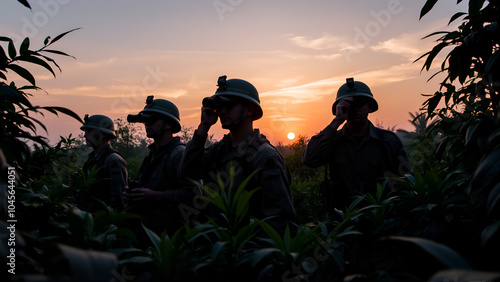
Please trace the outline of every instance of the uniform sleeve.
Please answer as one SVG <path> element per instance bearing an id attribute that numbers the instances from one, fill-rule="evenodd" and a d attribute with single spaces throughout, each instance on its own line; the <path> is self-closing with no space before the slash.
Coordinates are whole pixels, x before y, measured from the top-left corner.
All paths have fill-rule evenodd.
<path id="1" fill-rule="evenodd" d="M 332 140 L 336 133 L 336 131 L 327 126 L 323 131 L 312 137 L 302 155 L 302 161 L 306 166 L 314 168 L 324 165 L 327 161 L 327 157 L 329 154 Z"/>
<path id="2" fill-rule="evenodd" d="M 192 196 L 194 194 L 193 191 L 194 186 L 190 180 L 184 179 L 180 179 L 179 175 L 179 171 L 183 155 L 185 148 L 184 146 L 178 146 L 172 153 L 172 158 L 168 160 L 169 162 L 169 167 L 173 168 L 168 172 L 171 178 L 175 178 L 177 181 L 172 181 L 178 185 L 173 189 L 169 189 L 164 191 L 164 200 L 168 203 L 173 203 L 178 204 L 179 202 L 188 201 Z"/>
<path id="3" fill-rule="evenodd" d="M 198 180 L 202 179 L 208 170 L 208 166 L 215 155 L 212 149 L 213 145 L 205 149 L 205 143 L 207 139 L 208 135 L 201 136 L 195 132 L 192 139 L 188 143 L 184 151 L 180 165 L 179 172 L 179 176 L 181 180 Z"/>
<path id="4" fill-rule="evenodd" d="M 106 160 L 106 166 L 110 180 L 111 198 L 111 202 L 108 204 L 114 209 L 120 210 L 124 208 L 123 195 L 124 187 L 128 185 L 128 174 L 126 162 L 122 158 L 115 154 L 111 154 Z"/>
<path id="5" fill-rule="evenodd" d="M 289 186 L 290 186 L 290 180 L 288 171 L 284 162 L 280 156 L 272 156 L 265 159 L 260 166 L 259 181 L 262 188 L 262 211 L 264 218 L 273 217 L 267 221 L 282 235 L 286 229 L 286 225 L 295 218 L 295 213 L 292 196 Z"/>

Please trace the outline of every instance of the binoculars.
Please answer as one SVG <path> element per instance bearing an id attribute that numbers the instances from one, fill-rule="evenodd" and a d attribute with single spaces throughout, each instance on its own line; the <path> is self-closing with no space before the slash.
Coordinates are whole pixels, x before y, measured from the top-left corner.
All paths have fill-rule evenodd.
<path id="1" fill-rule="evenodd" d="M 127 117 L 127 121 L 130 123 L 151 123 L 155 122 L 158 118 L 148 114 L 142 113 L 140 113 L 136 115 L 129 114 Z"/>
<path id="2" fill-rule="evenodd" d="M 203 107 L 207 107 L 212 109 L 215 110 L 219 110 L 223 108 L 225 108 L 229 110 L 234 106 L 234 102 L 230 99 L 226 97 L 220 96 L 212 96 L 210 97 L 205 97 L 202 101 L 202 103 Z"/>
<path id="3" fill-rule="evenodd" d="M 354 96 L 352 101 L 347 101 L 353 109 L 354 108 L 359 108 L 363 106 L 368 103 L 368 99 L 364 97 L 356 96 Z"/>

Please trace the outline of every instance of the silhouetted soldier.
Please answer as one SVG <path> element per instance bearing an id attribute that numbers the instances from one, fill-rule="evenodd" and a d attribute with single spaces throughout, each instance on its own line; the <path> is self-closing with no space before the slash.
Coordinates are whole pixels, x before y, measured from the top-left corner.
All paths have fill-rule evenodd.
<path id="1" fill-rule="evenodd" d="M 127 163 L 117 150 L 113 149 L 110 143 L 111 139 L 116 138 L 113 121 L 109 117 L 102 115 L 94 115 L 90 116 L 86 115 L 84 119 L 84 124 L 79 128 L 85 132 L 84 136 L 86 141 L 87 146 L 93 147 L 93 149 L 83 167 L 83 171 L 86 177 L 95 172 L 93 176 L 97 181 L 84 191 L 80 191 L 79 202 L 80 209 L 94 213 L 104 208 L 98 200 L 102 201 L 116 210 L 121 210 L 124 206 L 122 194 L 124 188 L 128 182 Z"/>
<path id="2" fill-rule="evenodd" d="M 330 212 L 335 208 L 344 210 L 354 196 L 365 193 L 376 193 L 377 183 L 381 183 L 384 177 L 402 176 L 406 173 L 411 171 L 411 166 L 404 148 L 399 138 L 393 132 L 375 127 L 368 119 L 368 114 L 378 110 L 378 105 L 369 87 L 364 83 L 348 78 L 346 83 L 339 88 L 336 99 L 332 107 L 332 112 L 335 116 L 332 122 L 318 134 L 312 137 L 303 153 L 302 160 L 304 164 L 310 167 L 316 167 L 328 164 L 333 190 L 327 191 L 322 191 L 326 207 Z M 337 129 L 345 122 L 347 123 L 339 130 Z"/>
<path id="3" fill-rule="evenodd" d="M 134 207 L 130 211 L 141 215 L 145 226 L 159 234 L 165 231 L 171 235 L 186 223 L 181 213 L 181 203 L 191 203 L 193 194 L 192 187 L 188 183 L 179 179 L 178 171 L 185 145 L 181 142 L 179 137 L 172 136 L 181 130 L 179 110 L 171 101 L 161 99 L 153 99 L 153 96 L 149 96 L 146 101 L 146 107 L 137 115 L 129 115 L 127 119 L 131 122 L 144 122 L 147 137 L 154 139 L 154 143 L 149 146 L 149 154 L 144 160 L 140 169 L 138 182 L 135 187 L 127 188 L 124 194 L 127 204 Z M 136 226 L 141 234 L 143 234 L 142 227 Z"/>
<path id="4" fill-rule="evenodd" d="M 256 172 L 245 188 L 251 190 L 258 188 L 249 203 L 249 215 L 259 219 L 272 218 L 268 221 L 278 232 L 283 233 L 288 222 L 294 218 L 295 214 L 292 197 L 289 187 L 290 183 L 290 175 L 282 157 L 278 152 L 258 130 L 253 128 L 253 121 L 262 117 L 263 113 L 260 103 L 258 92 L 254 86 L 245 80 L 237 79 L 226 80 L 226 76 L 221 76 L 218 81 L 218 88 L 213 96 L 204 99 L 201 111 L 201 121 L 191 140 L 187 145 L 181 167 L 181 176 L 196 179 L 203 179 L 203 183 L 213 188 L 218 187 L 217 174 L 226 176 L 224 185 L 226 190 L 230 189 L 229 183 L 230 167 L 234 168 L 235 172 L 232 189 L 236 189 L 247 177 Z M 225 135 L 221 141 L 217 142 L 206 148 L 205 144 L 210 127 L 216 123 L 219 118 L 223 129 L 229 129 L 229 134 Z M 211 218 L 221 219 L 218 211 L 213 205 L 209 205 L 208 213 Z"/>

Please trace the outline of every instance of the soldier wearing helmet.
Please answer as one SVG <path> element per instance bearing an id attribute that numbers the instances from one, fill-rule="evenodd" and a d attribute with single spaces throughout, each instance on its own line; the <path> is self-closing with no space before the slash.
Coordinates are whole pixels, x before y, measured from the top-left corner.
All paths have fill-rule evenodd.
<path id="1" fill-rule="evenodd" d="M 365 83 L 349 78 L 338 90 L 336 99 L 332 107 L 332 112 L 335 116 L 332 122 L 318 134 L 312 137 L 303 153 L 302 160 L 305 165 L 313 168 L 325 165 L 325 177 L 328 166 L 330 175 L 332 187 L 323 186 L 322 197 L 323 202 L 328 212 L 332 212 L 334 208 L 344 210 L 349 204 L 353 197 L 360 194 L 376 192 L 377 183 L 381 183 L 386 177 L 402 176 L 406 173 L 411 172 L 411 166 L 404 148 L 399 138 L 391 131 L 375 127 L 368 119 L 368 114 L 378 110 L 378 104 L 369 88 Z M 339 127 L 345 122 L 344 126 L 339 130 Z"/>
<path id="2" fill-rule="evenodd" d="M 172 136 L 181 130 L 179 110 L 174 103 L 164 99 L 156 99 L 152 96 L 147 96 L 146 105 L 143 110 L 136 115 L 129 115 L 126 119 L 130 122 L 144 123 L 147 136 L 155 141 L 149 147 L 149 154 L 144 160 L 139 172 L 138 181 L 125 190 L 124 195 L 127 205 L 132 206 L 131 211 L 142 216 L 144 225 L 159 234 L 166 231 L 170 236 L 183 226 L 184 220 L 181 214 L 182 203 L 190 201 L 191 190 L 185 188 L 190 186 L 178 179 L 178 169 L 185 146 L 178 137 Z M 140 222 L 136 222 L 136 231 L 144 236 Z"/>
<path id="3" fill-rule="evenodd" d="M 249 190 L 257 189 L 250 201 L 248 215 L 261 219 L 272 217 L 269 222 L 278 232 L 283 233 L 289 221 L 293 219 L 295 215 L 290 187 L 290 175 L 281 155 L 258 130 L 253 128 L 253 121 L 261 118 L 263 114 L 257 90 L 251 83 L 240 79 L 229 79 L 225 76 L 220 76 L 218 82 L 218 87 L 214 95 L 203 99 L 201 111 L 201 121 L 191 140 L 187 145 L 181 166 L 181 176 L 193 179 L 203 179 L 203 183 L 214 189 L 218 190 L 219 186 L 217 177 L 219 173 L 223 178 L 225 189 L 236 189 L 244 180 L 255 172 L 245 188 Z M 225 135 L 221 141 L 217 142 L 206 148 L 204 146 L 210 129 L 219 119 L 222 127 L 229 130 L 229 134 Z M 208 206 L 207 215 L 222 224 L 219 212 L 214 206 Z M 229 177 L 231 167 L 234 168 L 234 176 L 231 187 Z"/>
<path id="4" fill-rule="evenodd" d="M 88 146 L 92 147 L 93 149 L 83 167 L 83 171 L 87 177 L 91 174 L 98 181 L 87 189 L 81 192 L 79 199 L 79 207 L 83 210 L 94 212 L 103 209 L 102 205 L 99 200 L 117 210 L 121 210 L 124 206 L 122 193 L 128 181 L 127 163 L 118 151 L 112 148 L 109 140 L 116 138 L 113 121 L 109 117 L 102 115 L 94 115 L 90 116 L 87 114 L 84 119 L 84 123 L 80 128 L 84 133 L 84 137 Z"/>

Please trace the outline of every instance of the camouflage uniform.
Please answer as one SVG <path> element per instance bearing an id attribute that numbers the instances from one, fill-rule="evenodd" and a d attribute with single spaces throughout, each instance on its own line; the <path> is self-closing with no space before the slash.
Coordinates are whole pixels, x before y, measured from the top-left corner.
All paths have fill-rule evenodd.
<path id="1" fill-rule="evenodd" d="M 282 157 L 264 136 L 260 135 L 259 130 L 255 130 L 238 146 L 233 149 L 231 139 L 227 134 L 221 141 L 219 141 L 205 149 L 206 136 L 201 136 L 195 132 L 194 137 L 187 145 L 181 166 L 181 176 L 196 179 L 203 179 L 203 183 L 212 188 L 218 188 L 217 179 L 217 172 L 222 176 L 223 181 L 227 182 L 231 165 L 235 168 L 234 187 L 238 187 L 240 183 L 252 173 L 257 170 L 245 189 L 251 190 L 259 188 L 250 200 L 249 216 L 262 219 L 272 216 L 276 216 L 268 221 L 278 232 L 283 233 L 288 222 L 294 218 L 295 214 L 291 192 L 289 188 L 290 182 L 290 175 Z M 208 216 L 217 219 L 218 213 L 213 205 L 208 207 Z"/>
<path id="2" fill-rule="evenodd" d="M 178 137 L 174 137 L 168 143 L 157 148 L 155 144 L 149 146 L 150 153 L 144 160 L 140 169 L 139 176 L 139 181 L 140 187 L 148 188 L 152 190 L 165 192 L 163 198 L 151 200 L 143 200 L 136 204 L 131 211 L 142 216 L 144 225 L 158 234 L 162 232 L 166 231 L 171 235 L 180 228 L 181 228 L 186 221 L 181 214 L 182 203 L 187 203 L 191 199 L 192 191 L 188 183 L 178 180 L 178 167 L 181 161 L 183 152 L 185 148 Z"/>
<path id="3" fill-rule="evenodd" d="M 312 137 L 303 154 L 302 160 L 305 165 L 311 167 L 318 167 L 328 163 L 330 176 L 334 187 L 335 192 L 331 194 L 332 199 L 330 204 L 342 210 L 346 204 L 346 200 L 362 193 L 376 193 L 377 183 L 381 183 L 384 177 L 402 176 L 406 173 L 411 171 L 411 166 L 403 145 L 395 133 L 375 127 L 369 121 L 369 134 L 359 137 L 352 136 L 347 129 L 346 125 L 336 132 L 329 126 L 318 134 Z"/>
<path id="4" fill-rule="evenodd" d="M 96 200 L 100 200 L 117 210 L 121 210 L 124 206 L 122 194 L 124 187 L 128 185 L 128 179 L 127 164 L 121 155 L 108 144 L 100 152 L 96 154 L 95 151 L 91 152 L 83 167 L 86 178 L 90 174 L 92 170 L 98 170 L 94 177 L 98 181 L 81 194 L 79 207 L 83 210 L 95 213 L 97 211 L 103 209 L 102 205 Z"/>

